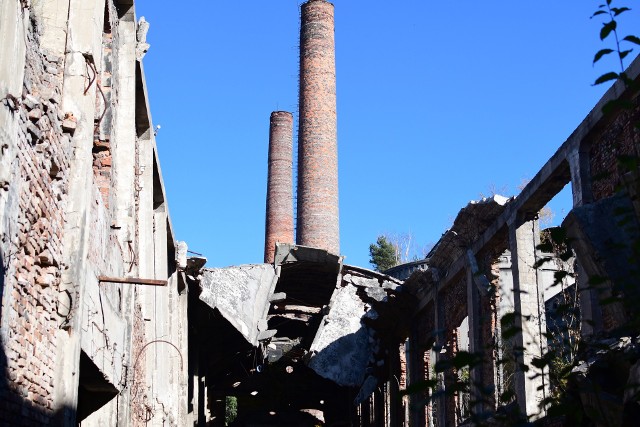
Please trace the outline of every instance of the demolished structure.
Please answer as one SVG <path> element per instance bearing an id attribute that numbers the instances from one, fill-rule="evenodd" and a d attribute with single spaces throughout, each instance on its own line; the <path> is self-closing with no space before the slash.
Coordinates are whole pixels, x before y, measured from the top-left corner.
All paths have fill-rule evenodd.
<path id="1" fill-rule="evenodd" d="M 147 96 L 142 59 L 146 49 L 146 22 L 137 23 L 132 0 L 27 1 L 7 0 L 0 5 L 0 293 L 2 297 L 0 332 L 0 425 L 107 425 L 186 424 L 187 341 L 185 284 L 179 280 L 177 259 L 185 259 L 185 247 L 176 242 L 169 217 Z"/>
<path id="2" fill-rule="evenodd" d="M 0 419 L 0 425 L 226 425 L 231 398 L 238 407 L 234 425 L 259 426 L 308 425 L 407 426 L 460 425 L 474 419 L 496 420 L 501 411 L 515 411 L 534 419 L 544 417 L 551 388 L 548 368 L 536 364 L 550 345 L 545 305 L 556 277 L 562 289 L 578 289 L 581 339 L 590 343 L 606 336 L 611 347 L 622 333 L 635 334 L 633 303 L 638 292 L 632 243 L 638 241 L 637 165 L 625 170 L 615 159 L 638 157 L 639 136 L 633 125 L 640 119 L 637 93 L 618 81 L 516 198 L 493 197 L 466 205 L 426 259 L 409 267 L 415 270 L 401 279 L 343 263 L 339 238 L 335 67 L 333 5 L 325 0 L 309 0 L 301 6 L 297 217 L 293 205 L 293 114 L 280 111 L 271 114 L 264 264 L 205 269 L 206 258 L 188 257 L 186 244 L 176 241 L 170 221 L 146 90 L 143 62 L 149 23 L 136 17 L 132 0 L 72 0 L 68 2 L 6 0 L 0 4 Z M 621 423 L 638 404 L 635 394 L 606 389 L 607 407 L 599 407 L 592 368 L 606 358 L 595 355 L 577 373 L 583 393 L 576 396 L 586 414 L 599 413 Z M 563 254 L 540 250 L 551 237 L 540 232 L 536 215 L 568 182 L 572 185 L 573 208 L 562 225 L 569 239 Z M 611 100 L 626 100 L 632 107 L 604 117 L 601 110 Z M 464 368 L 453 363 L 464 350 L 482 357 Z M 617 379 L 625 384 L 639 365 L 629 358 Z M 631 82 L 640 83 L 640 59 L 636 59 L 626 72 Z M 455 388 L 461 380 L 471 386 L 467 392 Z M 501 362 L 509 352 L 515 357 L 510 365 Z M 599 277 L 597 289 L 589 282 Z"/>

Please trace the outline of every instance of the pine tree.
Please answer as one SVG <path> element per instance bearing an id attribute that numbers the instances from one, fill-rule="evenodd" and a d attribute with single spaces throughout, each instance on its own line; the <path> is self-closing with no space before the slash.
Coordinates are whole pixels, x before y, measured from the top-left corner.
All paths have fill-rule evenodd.
<path id="1" fill-rule="evenodd" d="M 397 265 L 396 249 L 394 247 L 383 235 L 377 237 L 377 241 L 375 244 L 371 244 L 369 248 L 370 256 L 370 262 L 376 271 L 384 271 L 396 265 Z"/>

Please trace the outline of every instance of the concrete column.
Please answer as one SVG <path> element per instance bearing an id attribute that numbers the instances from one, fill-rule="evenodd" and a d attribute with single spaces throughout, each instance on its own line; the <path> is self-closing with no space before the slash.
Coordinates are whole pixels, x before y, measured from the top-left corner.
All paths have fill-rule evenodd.
<path id="1" fill-rule="evenodd" d="M 445 308 L 439 301 L 440 294 L 436 291 L 434 302 L 434 330 L 438 332 L 435 337 L 435 363 L 437 364 L 447 357 L 442 351 L 446 344 L 446 325 L 444 313 Z M 436 407 L 436 425 L 441 426 L 446 426 L 448 422 L 454 423 L 454 419 L 449 419 L 447 412 L 447 395 L 440 393 L 434 400 Z M 446 389 L 445 375 L 444 371 L 436 373 L 437 389 L 442 390 Z"/>
<path id="2" fill-rule="evenodd" d="M 568 154 L 567 159 L 569 163 L 573 198 L 573 206 L 575 207 L 584 205 L 593 201 L 591 186 L 590 168 L 588 147 L 581 147 L 573 150 Z"/>
<path id="3" fill-rule="evenodd" d="M 414 326 L 411 332 L 411 339 L 407 341 L 406 345 L 407 375 L 408 385 L 416 384 L 423 380 L 423 376 L 424 368 L 420 350 L 418 346 L 419 339 L 418 335 L 420 332 L 418 328 Z M 424 398 L 423 394 L 415 393 L 409 396 L 409 425 L 414 426 L 424 426 L 424 412 L 422 408 Z"/>
<path id="4" fill-rule="evenodd" d="M 576 261 L 577 283 L 579 292 L 581 323 L 581 336 L 585 339 L 589 339 L 593 336 L 595 332 L 601 330 L 602 326 L 602 318 L 598 303 L 598 297 L 597 292 L 589 283 L 589 277 L 580 259 Z M 590 168 L 588 147 L 578 147 L 569 153 L 568 158 L 571 175 L 571 181 L 573 197 L 573 207 L 578 207 L 592 202 L 593 198 L 591 190 L 591 185 Z"/>
<path id="5" fill-rule="evenodd" d="M 114 115 L 113 137 L 111 141 L 112 158 L 113 206 L 112 210 L 113 220 L 121 246 L 126 248 L 135 241 L 134 210 L 134 200 L 136 176 L 135 164 L 136 158 L 136 58 L 135 54 L 136 46 L 136 26 L 134 10 L 132 5 L 120 19 L 117 29 L 117 33 L 119 41 L 117 63 L 117 70 L 113 70 L 117 77 L 118 108 Z"/>
<path id="6" fill-rule="evenodd" d="M 155 276 L 154 224 L 154 175 L 155 171 L 154 162 L 153 142 L 150 138 L 150 131 L 148 131 L 137 139 L 136 144 L 137 161 L 136 170 L 136 182 L 138 190 L 137 225 L 137 237 L 136 248 L 138 265 L 137 268 L 139 276 L 147 279 Z"/>
<path id="7" fill-rule="evenodd" d="M 25 30 L 28 25 L 28 13 L 23 11 L 20 0 L 2 0 L 0 4 L 0 98 L 5 99 L 9 96 L 13 96 L 19 99 L 22 93 L 26 57 Z M 0 233 L 11 230 L 10 224 L 16 224 L 19 213 L 19 193 L 12 178 L 18 170 L 17 157 L 18 153 L 17 143 L 18 139 L 18 114 L 11 111 L 7 104 L 3 100 L 0 104 Z M 11 258 L 10 244 L 12 239 L 14 244 L 18 244 L 17 230 L 13 235 L 0 235 L 0 321 L 0 345 L 7 342 L 8 316 L 2 315 L 5 304 L 10 304 L 11 294 L 11 282 L 5 279 L 13 276 L 14 263 Z M 5 264 L 10 269 L 5 271 Z"/>
<path id="8" fill-rule="evenodd" d="M 67 21 L 69 9 L 69 0 L 31 0 L 32 4 L 31 9 L 37 21 L 39 30 L 39 38 L 40 46 L 56 56 L 61 56 L 65 54 L 65 47 L 67 36 Z"/>
<path id="9" fill-rule="evenodd" d="M 515 358 L 516 362 L 515 373 L 515 393 L 520 408 L 523 413 L 534 418 L 544 416 L 546 411 L 539 409 L 540 402 L 549 395 L 548 370 L 541 371 L 532 365 L 532 359 L 539 357 L 546 352 L 547 344 L 545 335 L 546 329 L 544 298 L 544 290 L 537 276 L 539 271 L 535 268 L 536 258 L 536 247 L 539 243 L 540 237 L 539 226 L 537 220 L 529 221 L 522 221 L 517 218 L 513 218 L 509 225 L 509 237 L 512 260 L 513 284 L 512 292 L 515 316 L 515 326 L 521 330 L 514 337 Z M 524 371 L 523 366 L 529 367 L 528 373 Z"/>
<path id="10" fill-rule="evenodd" d="M 64 84 L 62 98 L 63 112 L 73 114 L 77 121 L 77 126 L 72 139 L 70 150 L 73 154 L 70 164 L 69 194 L 63 242 L 65 250 L 64 261 L 69 268 L 62 272 L 60 290 L 69 292 L 71 296 L 71 311 L 66 329 L 59 329 L 56 336 L 57 346 L 59 352 L 56 363 L 54 410 L 58 412 L 60 425 L 75 425 L 78 396 L 79 364 L 81 345 L 81 312 L 86 284 L 90 280 L 97 280 L 88 274 L 91 270 L 86 268 L 87 255 L 89 244 L 90 208 L 93 194 L 92 187 L 93 183 L 92 156 L 95 111 L 96 85 L 92 85 L 85 94 L 85 89 L 88 81 L 86 55 L 101 58 L 104 9 L 105 1 L 70 0 L 65 56 Z"/>
<path id="11" fill-rule="evenodd" d="M 480 309 L 481 303 L 481 297 L 478 289 L 473 279 L 473 274 L 471 268 L 466 268 L 467 281 L 467 311 L 469 331 L 469 352 L 473 354 L 477 354 L 487 357 L 484 353 L 484 346 L 482 336 L 482 325 Z M 469 368 L 470 383 L 470 411 L 472 415 L 478 415 L 485 411 L 483 403 L 484 397 L 481 389 L 476 385 L 484 383 L 483 378 L 483 364 L 481 363 Z"/>
<path id="12" fill-rule="evenodd" d="M 391 427 L 400 426 L 403 415 L 401 409 L 401 405 L 402 401 L 399 392 L 399 384 L 401 373 L 401 366 L 399 348 L 390 349 L 389 360 L 389 371 L 390 377 L 387 383 L 387 398 L 386 398 L 388 405 L 388 425 Z"/>

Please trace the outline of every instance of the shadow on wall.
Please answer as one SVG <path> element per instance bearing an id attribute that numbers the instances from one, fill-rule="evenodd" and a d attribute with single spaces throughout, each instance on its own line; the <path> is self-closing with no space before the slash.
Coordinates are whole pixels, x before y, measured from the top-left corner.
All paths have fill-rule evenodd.
<path id="1" fill-rule="evenodd" d="M 70 416 L 75 418 L 75 410 L 64 407 L 54 411 L 46 407 L 49 403 L 42 400 L 42 404 L 33 403 L 33 399 L 40 399 L 29 386 L 33 387 L 38 384 L 38 379 L 34 372 L 34 381 L 27 381 L 25 377 L 27 373 L 27 366 L 22 366 L 10 371 L 8 365 L 8 359 L 5 348 L 7 347 L 2 334 L 0 338 L 0 426 L 11 425 L 43 425 L 58 426 L 71 425 L 63 419 Z M 3 320 L 2 300 L 4 302 L 5 278 L 6 269 L 4 261 L 4 254 L 0 248 L 0 325 Z"/>

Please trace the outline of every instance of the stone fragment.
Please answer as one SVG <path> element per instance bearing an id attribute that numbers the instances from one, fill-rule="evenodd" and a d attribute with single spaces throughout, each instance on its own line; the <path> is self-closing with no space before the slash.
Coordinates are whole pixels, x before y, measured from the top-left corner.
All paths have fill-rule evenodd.
<path id="1" fill-rule="evenodd" d="M 28 113 L 28 117 L 31 121 L 36 122 L 41 118 L 43 114 L 41 109 L 33 109 Z"/>
<path id="2" fill-rule="evenodd" d="M 38 141 L 42 138 L 42 133 L 40 129 L 33 123 L 32 122 L 28 122 L 26 126 L 27 129 L 26 129 L 28 133 L 32 136 L 32 143 L 36 143 Z"/>
<path id="3" fill-rule="evenodd" d="M 40 106 L 41 104 L 40 100 L 34 96 L 30 94 L 29 94 L 23 99 L 22 103 L 26 106 L 28 110 L 31 110 L 35 108 Z"/>
<path id="4" fill-rule="evenodd" d="M 69 133 L 73 135 L 76 129 L 77 125 L 77 124 L 75 120 L 72 115 L 70 118 L 65 118 L 62 123 L 62 127 L 63 131 Z"/>

